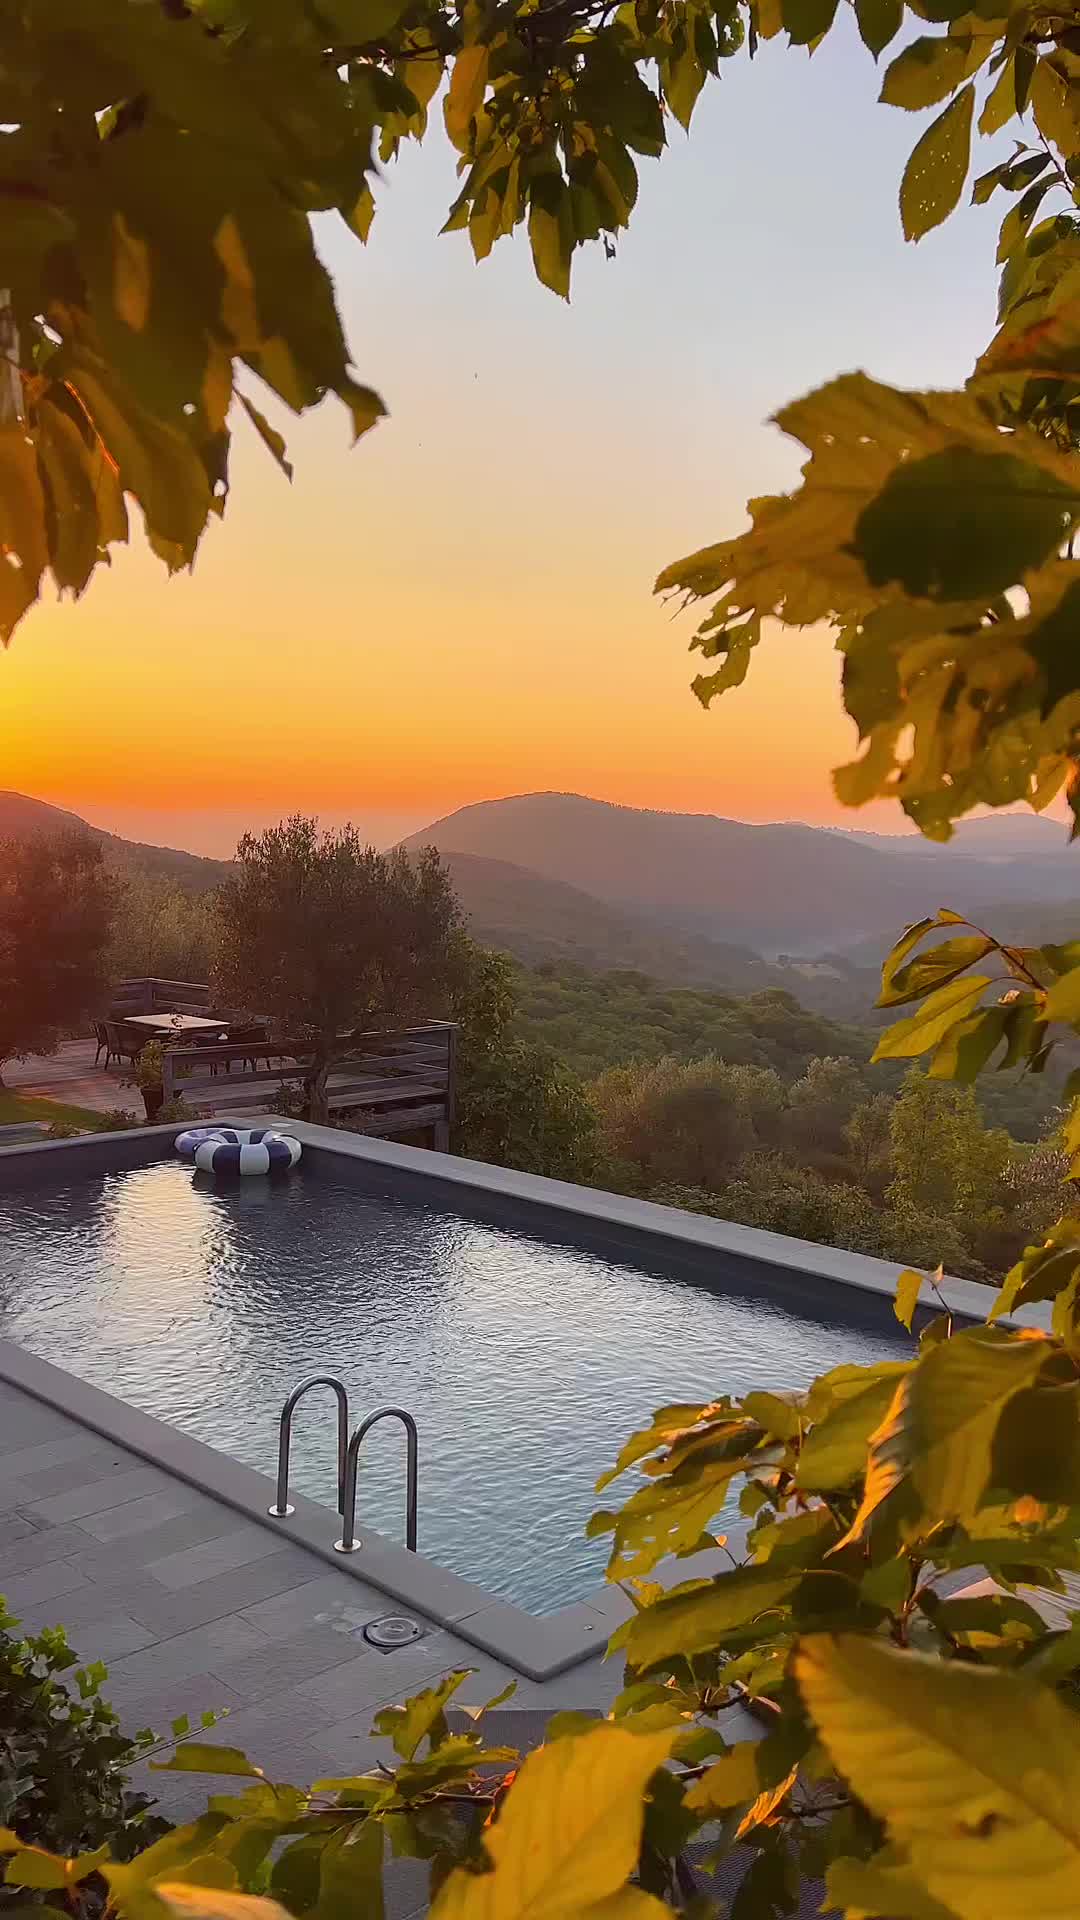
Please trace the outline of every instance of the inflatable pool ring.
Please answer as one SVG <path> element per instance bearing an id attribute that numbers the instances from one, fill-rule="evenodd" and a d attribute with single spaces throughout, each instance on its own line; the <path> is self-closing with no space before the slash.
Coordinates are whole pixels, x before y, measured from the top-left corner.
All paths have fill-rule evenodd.
<path id="1" fill-rule="evenodd" d="M 242 1129 L 225 1126 L 210 1126 L 187 1130 L 176 1137 L 176 1151 L 193 1162 L 197 1169 L 221 1174 L 262 1175 L 291 1168 L 301 1157 L 301 1144 L 293 1137 L 268 1128 Z"/>

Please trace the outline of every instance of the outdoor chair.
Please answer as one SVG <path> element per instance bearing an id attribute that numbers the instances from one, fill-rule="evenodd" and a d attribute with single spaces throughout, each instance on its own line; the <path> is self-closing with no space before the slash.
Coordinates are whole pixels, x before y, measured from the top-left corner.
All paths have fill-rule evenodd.
<path id="1" fill-rule="evenodd" d="M 98 1065 L 103 1051 L 105 1055 L 105 1066 L 107 1071 L 109 1065 L 112 1051 L 110 1044 L 107 1024 L 103 1021 L 94 1021 L 93 1030 L 96 1046 L 94 1065 Z"/>

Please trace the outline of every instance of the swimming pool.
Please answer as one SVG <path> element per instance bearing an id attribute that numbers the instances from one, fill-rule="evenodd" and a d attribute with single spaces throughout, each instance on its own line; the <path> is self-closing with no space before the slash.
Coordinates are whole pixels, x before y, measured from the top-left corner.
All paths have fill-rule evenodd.
<path id="1" fill-rule="evenodd" d="M 884 1303 L 802 1276 L 785 1278 L 736 1259 L 694 1260 L 660 1248 L 644 1262 L 502 1223 L 372 1169 L 360 1181 L 324 1155 L 283 1181 L 220 1185 L 171 1159 L 114 1173 L 55 1177 L 0 1195 L 0 1334 L 255 1468 L 273 1471 L 279 1406 L 292 1385 L 316 1370 L 341 1374 L 357 1416 L 388 1402 L 411 1409 L 420 1426 L 420 1552 L 537 1613 L 558 1608 L 596 1588 L 603 1576 L 605 1545 L 582 1538 L 597 1475 L 610 1464 L 627 1433 L 662 1403 L 762 1385 L 803 1385 L 833 1363 L 899 1356 L 909 1346 Z M 404 1537 L 401 1431 L 388 1423 L 365 1443 L 357 1515 L 395 1541 Z M 330 1406 L 314 1395 L 296 1417 L 293 1483 L 328 1506 L 334 1503 Z"/>

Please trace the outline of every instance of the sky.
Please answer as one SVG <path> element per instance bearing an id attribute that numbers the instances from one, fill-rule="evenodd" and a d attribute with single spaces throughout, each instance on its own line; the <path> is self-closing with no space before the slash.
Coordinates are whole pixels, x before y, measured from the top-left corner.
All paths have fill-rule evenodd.
<path id="1" fill-rule="evenodd" d="M 837 657 L 826 631 L 771 638 L 744 687 L 704 712 L 690 693 L 692 620 L 651 597 L 653 577 L 668 561 L 744 527 L 746 498 L 795 484 L 800 452 L 766 422 L 778 405 L 853 367 L 908 387 L 960 384 L 993 328 L 995 209 L 968 207 L 914 248 L 901 240 L 896 195 L 905 159 L 928 118 L 877 105 L 878 75 L 845 19 L 813 57 L 775 42 L 729 62 L 701 98 L 688 139 L 673 121 L 662 161 L 640 160 L 640 201 L 614 261 L 579 253 L 569 307 L 534 281 L 523 231 L 474 266 L 466 235 L 438 235 L 454 186 L 452 154 L 438 125 L 387 172 L 366 250 L 329 220 L 318 226 L 359 375 L 379 390 L 391 415 L 351 450 L 343 413 L 329 404 L 298 422 L 248 385 L 286 434 L 297 474 L 290 487 L 244 423 L 236 428 L 229 509 L 207 535 L 192 573 L 168 579 L 137 538 L 80 600 L 35 609 L 0 660 L 0 784 L 69 807 L 116 833 L 228 854 L 239 832 L 300 808 L 331 823 L 351 818 L 380 844 L 473 800 L 536 790 L 570 790 L 636 806 L 902 830 L 900 814 L 883 804 L 851 814 L 833 800 L 828 769 L 851 756 L 855 739 L 839 705 Z"/>

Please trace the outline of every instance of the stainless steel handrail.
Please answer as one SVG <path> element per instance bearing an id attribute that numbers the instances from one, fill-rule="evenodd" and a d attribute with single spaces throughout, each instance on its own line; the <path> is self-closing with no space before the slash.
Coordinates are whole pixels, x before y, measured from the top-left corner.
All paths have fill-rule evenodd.
<path id="1" fill-rule="evenodd" d="M 349 1418 L 347 1389 L 340 1380 L 332 1376 L 313 1376 L 296 1387 L 284 1403 L 280 1418 L 276 1497 L 276 1503 L 267 1510 L 270 1517 L 283 1519 L 293 1514 L 295 1508 L 288 1502 L 288 1492 L 292 1421 L 297 1404 L 312 1388 L 326 1386 L 332 1388 L 337 1401 L 337 1463 L 338 1509 L 344 1515 L 344 1507 Z"/>
<path id="2" fill-rule="evenodd" d="M 418 1429 L 414 1418 L 405 1410 L 395 1407 L 387 1407 L 373 1412 L 360 1424 L 348 1444 L 343 1480 L 341 1510 L 343 1521 L 343 1537 L 334 1543 L 336 1552 L 346 1554 L 355 1552 L 363 1543 L 355 1537 L 355 1516 L 357 1471 L 360 1446 L 372 1426 L 385 1419 L 396 1418 L 405 1427 L 407 1442 L 406 1547 L 415 1553 L 417 1541 L 418 1467 Z"/>

